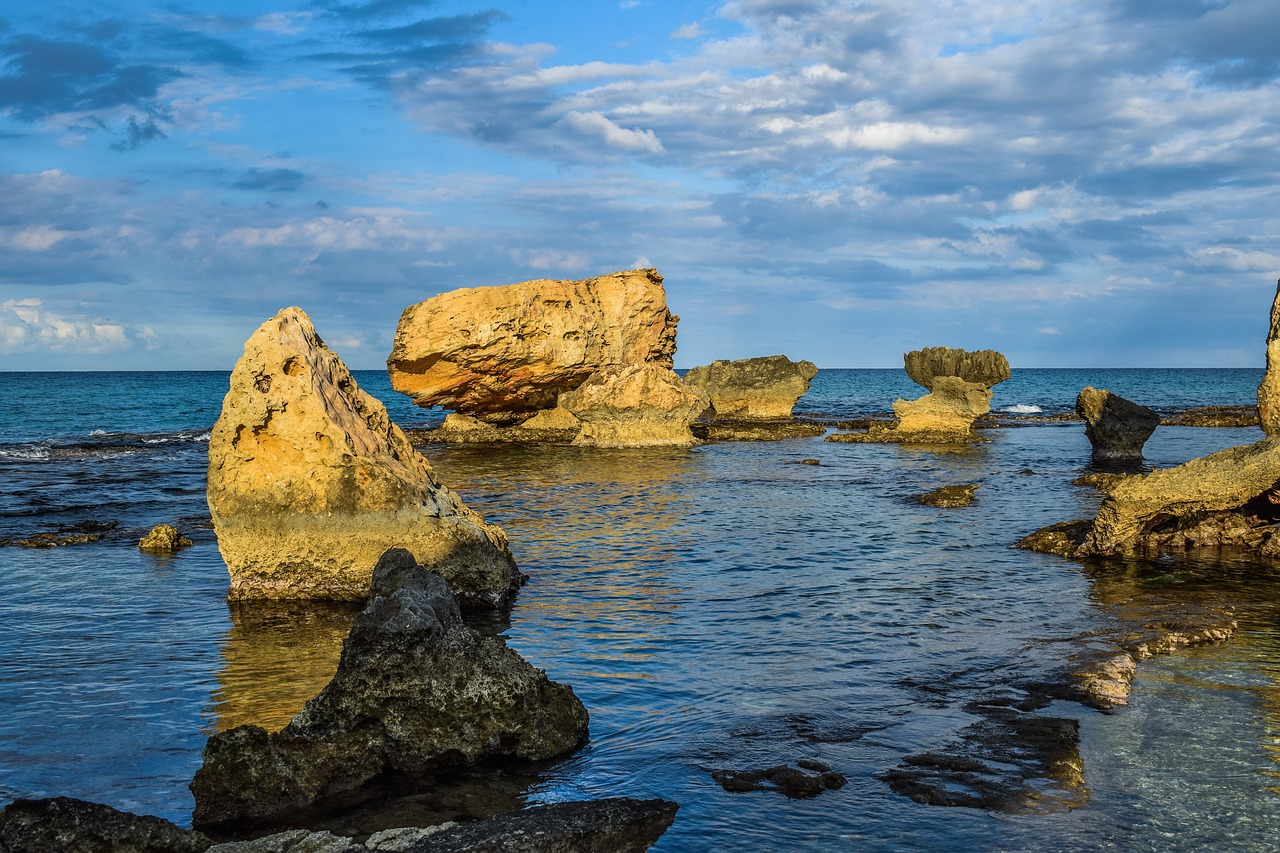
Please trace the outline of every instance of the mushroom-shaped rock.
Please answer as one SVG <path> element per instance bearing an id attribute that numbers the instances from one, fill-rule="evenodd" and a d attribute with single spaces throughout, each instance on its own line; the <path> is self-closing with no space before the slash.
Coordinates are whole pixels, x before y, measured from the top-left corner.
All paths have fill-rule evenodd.
<path id="1" fill-rule="evenodd" d="M 363 600 L 367 594 L 371 568 L 387 547 L 402 546 L 450 581 L 464 606 L 499 607 L 509 603 L 520 580 L 501 528 L 486 523 L 438 479 L 379 402 L 359 388 L 341 359 L 322 342 L 304 311 L 287 307 L 252 334 L 230 378 L 230 388 L 210 437 L 207 496 L 220 549 L 231 575 L 230 598 Z"/>
<path id="2" fill-rule="evenodd" d="M 1258 408 L 1261 426 L 1268 436 L 1280 435 L 1280 281 L 1278 281 L 1276 295 L 1271 309 L 1269 330 L 1266 345 L 1266 370 L 1257 392 Z"/>
<path id="3" fill-rule="evenodd" d="M 1134 403 L 1109 391 L 1086 387 L 1078 394 L 1075 410 L 1084 420 L 1086 434 L 1092 445 L 1092 456 L 1095 461 L 1128 461 L 1141 460 L 1143 446 L 1160 422 L 1159 415 L 1152 409 Z"/>
<path id="4" fill-rule="evenodd" d="M 493 759 L 544 760 L 570 753 L 587 739 L 588 713 L 569 687 L 553 682 L 504 644 L 502 638 L 475 634 L 462 622 L 456 601 L 444 579 L 418 564 L 408 551 L 392 548 L 378 562 L 371 580 L 370 603 L 354 620 L 334 678 L 281 732 L 269 733 L 257 726 L 243 726 L 211 736 L 205 748 L 204 763 L 191 784 L 196 803 L 193 822 L 200 826 L 245 825 L 307 810 L 334 796 L 356 801 L 369 783 L 392 781 L 407 787 L 429 783 L 437 774 Z"/>
<path id="5" fill-rule="evenodd" d="M 912 381 L 932 391 L 936 377 L 957 377 L 989 388 L 1010 378 L 1011 373 L 1007 358 L 996 350 L 969 351 L 946 347 L 929 347 L 904 354 L 905 370 Z"/>
<path id="6" fill-rule="evenodd" d="M 581 429 L 574 441 L 576 445 L 607 447 L 687 446 L 697 442 L 689 427 L 708 407 L 707 397 L 699 390 L 686 386 L 673 370 L 653 364 L 636 364 L 619 368 L 607 368 L 596 373 L 578 388 L 561 396 L 559 404 L 581 422 Z"/>
<path id="7" fill-rule="evenodd" d="M 668 310 L 661 276 L 654 269 L 639 269 L 577 281 L 537 280 L 508 285 L 461 289 L 445 293 L 404 309 L 387 364 L 392 387 L 424 406 L 440 406 L 496 424 L 518 424 L 538 411 L 555 407 L 558 395 L 576 388 L 598 369 L 646 363 L 671 369 L 678 318 Z"/>
<path id="8" fill-rule="evenodd" d="M 819 369 L 810 361 L 794 362 L 782 355 L 732 361 L 718 360 L 709 365 L 692 368 L 684 376 L 685 383 L 706 393 L 712 406 L 714 417 L 738 420 L 790 420 L 795 403 L 805 394 Z"/>

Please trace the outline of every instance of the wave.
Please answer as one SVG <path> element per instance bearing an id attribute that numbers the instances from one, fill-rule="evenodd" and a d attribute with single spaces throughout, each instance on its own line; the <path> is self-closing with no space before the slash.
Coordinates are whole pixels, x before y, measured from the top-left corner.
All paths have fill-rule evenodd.
<path id="1" fill-rule="evenodd" d="M 1043 409 L 1039 406 L 1028 404 L 1018 404 L 1000 409 L 1001 412 L 1013 414 L 1035 414 L 1042 413 Z"/>
<path id="2" fill-rule="evenodd" d="M 158 450 L 166 446 L 207 444 L 211 436 L 210 429 L 192 429 L 166 433 L 118 433 L 96 428 L 80 438 L 60 439 L 46 439 L 36 442 L 20 442 L 0 444 L 0 460 L 41 461 L 57 458 L 96 457 L 106 459 L 126 455 Z"/>

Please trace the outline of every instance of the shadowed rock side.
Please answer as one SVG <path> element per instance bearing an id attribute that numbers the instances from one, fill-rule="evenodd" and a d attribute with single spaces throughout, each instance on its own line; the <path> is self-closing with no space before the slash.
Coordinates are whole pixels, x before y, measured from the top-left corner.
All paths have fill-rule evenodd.
<path id="1" fill-rule="evenodd" d="M 41 800 L 17 799 L 0 811 L 0 851 L 7 853 L 142 853 L 203 853 L 213 842 L 201 833 L 183 829 L 168 821 L 152 816 L 142 816 L 120 811 L 109 806 L 66 797 L 55 797 Z"/>
<path id="2" fill-rule="evenodd" d="M 697 443 L 690 427 L 708 405 L 706 394 L 684 384 L 673 370 L 653 364 L 636 364 L 623 367 L 602 369 L 575 390 L 561 395 L 559 405 L 582 423 L 580 431 L 573 441 L 574 445 L 606 447 L 686 446 Z"/>
<path id="3" fill-rule="evenodd" d="M 393 548 L 382 557 L 373 573 L 370 604 L 356 616 L 333 680 L 282 730 L 273 734 L 255 726 L 244 726 L 211 736 L 204 751 L 204 763 L 191 784 L 196 803 L 193 820 L 196 827 L 240 826 L 303 813 L 332 798 L 359 801 L 361 789 L 375 780 L 420 786 L 430 784 L 437 774 L 490 759 L 544 760 L 569 753 L 586 741 L 588 722 L 586 710 L 570 688 L 550 680 L 495 637 L 480 637 L 463 625 L 456 601 L 442 578 L 417 564 L 408 551 Z"/>
<path id="4" fill-rule="evenodd" d="M 637 364 L 652 364 L 672 368 L 678 318 L 668 310 L 661 276 L 653 268 L 620 272 L 581 281 L 537 280 L 502 286 L 461 289 L 445 293 L 404 309 L 387 364 L 392 387 L 424 406 L 440 406 L 490 423 L 508 425 L 522 422 L 538 411 L 554 408 L 560 394 L 575 389 L 599 369 Z"/>
<path id="5" fill-rule="evenodd" d="M 685 384 L 706 394 L 712 407 L 707 416 L 714 419 L 771 421 L 790 420 L 795 404 L 807 391 L 819 368 L 809 361 L 794 362 L 782 355 L 736 360 L 718 360 L 709 365 L 692 368 L 683 377 Z"/>
<path id="6" fill-rule="evenodd" d="M 358 387 L 342 360 L 326 347 L 301 309 L 287 307 L 252 334 L 230 378 L 230 388 L 210 437 L 207 495 L 220 550 L 231 574 L 230 598 L 362 600 L 367 594 L 371 567 L 388 547 L 401 546 L 448 579 L 461 601 L 467 606 L 500 607 L 509 603 L 520 581 L 502 529 L 488 524 L 439 481 L 430 466 L 389 418 L 383 405 Z"/>
<path id="7" fill-rule="evenodd" d="M 1278 281 L 1276 294 L 1271 309 L 1269 330 L 1266 342 L 1266 370 L 1258 389 L 1257 396 L 1260 425 L 1268 436 L 1280 435 L 1280 281 Z"/>
<path id="8" fill-rule="evenodd" d="M 1086 387 L 1078 394 L 1075 409 L 1085 423 L 1086 435 L 1091 442 L 1093 460 L 1099 462 L 1125 462 L 1142 460 L 1143 445 L 1160 423 L 1160 417 L 1154 410 L 1134 403 L 1109 391 Z"/>
<path id="9" fill-rule="evenodd" d="M 904 354 L 904 364 L 907 375 L 913 381 L 931 391 L 935 389 L 935 380 L 939 377 L 958 377 L 968 382 L 989 388 L 1011 378 L 1010 366 L 1005 356 L 997 351 L 987 350 L 973 352 L 945 347 L 929 347 Z"/>

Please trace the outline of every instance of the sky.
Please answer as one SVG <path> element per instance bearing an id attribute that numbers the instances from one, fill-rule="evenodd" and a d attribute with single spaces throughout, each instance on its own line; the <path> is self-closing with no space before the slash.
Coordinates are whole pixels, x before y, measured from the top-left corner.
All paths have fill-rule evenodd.
<path id="1" fill-rule="evenodd" d="M 1280 13 L 1274 0 L 670 0 L 492 0 L 231 0 L 160 3 L 64 0 L 0 5 L 0 370 L 230 369 L 253 329 L 285 305 L 304 308 L 327 343 L 354 369 L 382 368 L 402 309 L 442 291 L 544 278 L 580 279 L 638 267 L 657 267 L 680 321 L 676 367 L 779 353 L 827 367 L 901 367 L 904 351 L 932 345 L 1001 350 L 1015 367 L 1260 367 L 1280 270 Z"/>

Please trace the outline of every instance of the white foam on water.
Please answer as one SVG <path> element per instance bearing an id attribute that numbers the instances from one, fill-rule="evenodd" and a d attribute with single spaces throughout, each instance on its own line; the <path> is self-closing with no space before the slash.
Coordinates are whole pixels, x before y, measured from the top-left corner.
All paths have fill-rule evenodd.
<path id="1" fill-rule="evenodd" d="M 1002 412 L 1014 414 L 1035 414 L 1043 412 L 1042 408 L 1038 406 L 1027 404 L 1017 404 L 1012 406 L 1001 409 Z"/>

